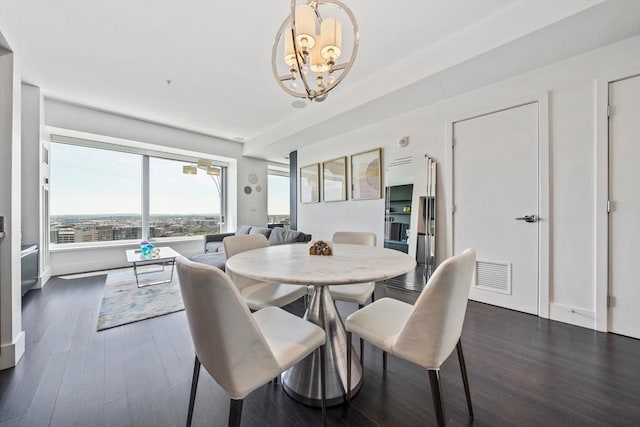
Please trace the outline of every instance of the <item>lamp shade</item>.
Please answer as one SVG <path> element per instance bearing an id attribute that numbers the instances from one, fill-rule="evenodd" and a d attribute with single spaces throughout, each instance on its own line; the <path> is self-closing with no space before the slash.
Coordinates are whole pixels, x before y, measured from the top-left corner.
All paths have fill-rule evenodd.
<path id="1" fill-rule="evenodd" d="M 316 17 L 314 9 L 309 4 L 300 4 L 295 6 L 295 20 L 296 40 L 300 47 L 312 49 L 316 44 L 315 35 Z"/>
<path id="2" fill-rule="evenodd" d="M 329 67 L 322 56 L 321 53 L 320 45 L 318 45 L 311 50 L 311 59 L 310 68 L 312 72 L 321 73 L 327 71 Z"/>
<path id="3" fill-rule="evenodd" d="M 197 173 L 197 167 L 194 165 L 184 165 L 183 168 L 183 174 L 192 175 L 198 174 Z"/>
<path id="4" fill-rule="evenodd" d="M 334 61 L 341 56 L 342 38 L 342 25 L 340 21 L 335 18 L 331 17 L 323 20 L 321 24 L 320 46 L 321 50 L 321 55 L 324 59 Z"/>
<path id="5" fill-rule="evenodd" d="M 296 65 L 295 49 L 294 47 L 293 38 L 290 31 L 286 31 L 284 35 L 285 42 L 284 55 L 284 61 L 290 68 L 294 68 Z"/>
<path id="6" fill-rule="evenodd" d="M 199 159 L 197 162 L 197 167 L 201 169 L 206 169 L 211 166 L 211 161 L 206 159 Z"/>

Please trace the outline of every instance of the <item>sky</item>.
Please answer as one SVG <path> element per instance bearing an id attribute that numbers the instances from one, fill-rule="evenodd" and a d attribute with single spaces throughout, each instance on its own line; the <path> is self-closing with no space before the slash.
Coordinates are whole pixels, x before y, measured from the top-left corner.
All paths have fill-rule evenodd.
<path id="1" fill-rule="evenodd" d="M 289 177 L 285 177 L 273 175 L 268 175 L 268 215 L 289 215 L 290 211 L 289 202 Z"/>
<path id="2" fill-rule="evenodd" d="M 141 214 L 141 185 L 142 156 L 139 155 L 64 144 L 52 143 L 51 148 L 50 215 L 89 214 Z M 150 214 L 216 214 L 220 212 L 220 203 L 217 188 L 211 177 L 201 170 L 195 175 L 186 175 L 181 172 L 184 162 L 150 157 Z M 269 214 L 289 214 L 289 178 L 270 176 L 268 184 Z"/>

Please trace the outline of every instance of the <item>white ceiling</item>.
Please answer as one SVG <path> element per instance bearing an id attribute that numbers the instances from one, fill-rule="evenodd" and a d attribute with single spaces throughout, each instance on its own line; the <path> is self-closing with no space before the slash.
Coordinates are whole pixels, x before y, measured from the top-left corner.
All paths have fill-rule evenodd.
<path id="1" fill-rule="evenodd" d="M 558 56 L 572 55 L 640 32 L 638 1 L 613 0 L 603 3 L 599 0 L 343 0 L 353 11 L 360 27 L 360 51 L 352 71 L 322 104 L 314 103 L 301 110 L 290 107 L 293 99 L 279 89 L 271 74 L 271 49 L 276 31 L 289 10 L 289 0 L 129 1 L 94 0 L 42 1 L 0 0 L 0 29 L 19 56 L 24 81 L 39 86 L 46 96 L 232 140 L 243 138 L 247 154 L 281 161 L 289 151 L 327 136 L 358 125 L 358 112 L 376 103 L 385 102 L 388 110 L 397 114 L 416 105 L 403 101 L 402 93 L 450 70 L 502 49 L 509 55 L 509 47 L 531 36 L 544 45 L 509 61 L 510 72 L 518 72 L 524 66 L 539 66 Z M 585 37 L 579 29 L 597 26 L 597 37 Z M 493 64 L 496 78 L 505 78 L 504 63 Z M 339 117 L 340 126 L 322 126 L 333 117 Z M 563 42 L 554 39 L 563 27 Z M 576 40 L 566 40 L 574 33 Z"/>

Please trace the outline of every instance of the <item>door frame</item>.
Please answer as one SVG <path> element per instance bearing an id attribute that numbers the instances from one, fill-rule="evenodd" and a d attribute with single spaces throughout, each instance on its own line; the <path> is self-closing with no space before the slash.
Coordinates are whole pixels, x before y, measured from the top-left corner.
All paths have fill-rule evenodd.
<path id="1" fill-rule="evenodd" d="M 446 120 L 446 161 L 448 172 L 447 193 L 450 199 L 445 204 L 447 222 L 446 227 L 447 257 L 453 256 L 453 202 L 454 198 L 453 187 L 454 174 L 453 155 L 453 128 L 455 123 L 534 103 L 538 105 L 538 214 L 540 218 L 538 233 L 538 317 L 549 318 L 550 302 L 549 288 L 550 278 L 550 224 L 549 133 L 549 96 L 548 91 L 539 93 L 466 112 L 460 112 Z"/>
<path id="2" fill-rule="evenodd" d="M 635 67 L 624 71 L 619 71 L 603 77 L 594 79 L 595 101 L 596 161 L 596 194 L 594 206 L 595 218 L 595 251 L 594 274 L 595 279 L 594 296 L 594 328 L 599 331 L 609 332 L 609 311 L 607 301 L 609 290 L 609 221 L 607 209 L 607 205 L 609 198 L 609 122 L 607 113 L 609 102 L 609 84 L 640 76 L 640 68 Z"/>

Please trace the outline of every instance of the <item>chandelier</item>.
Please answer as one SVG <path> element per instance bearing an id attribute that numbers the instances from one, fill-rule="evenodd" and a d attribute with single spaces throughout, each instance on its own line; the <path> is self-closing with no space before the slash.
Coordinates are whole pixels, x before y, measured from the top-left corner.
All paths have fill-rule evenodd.
<path id="1" fill-rule="evenodd" d="M 329 92 L 341 82 L 351 69 L 357 54 L 359 38 L 357 23 L 351 10 L 338 0 L 311 0 L 299 3 L 295 0 L 291 0 L 291 11 L 282 24 L 276 36 L 272 51 L 272 68 L 275 79 L 283 90 L 293 96 L 319 102 L 325 100 Z M 352 33 L 345 34 L 346 47 L 343 44 L 343 36 L 342 27 L 343 21 L 351 24 Z"/>
<path id="2" fill-rule="evenodd" d="M 196 175 L 199 168 L 200 169 L 205 170 L 207 175 L 216 176 L 221 176 L 221 171 L 219 167 L 213 166 L 211 160 L 201 159 L 197 161 L 197 164 L 191 164 L 183 166 L 183 174 L 192 175 Z"/>

